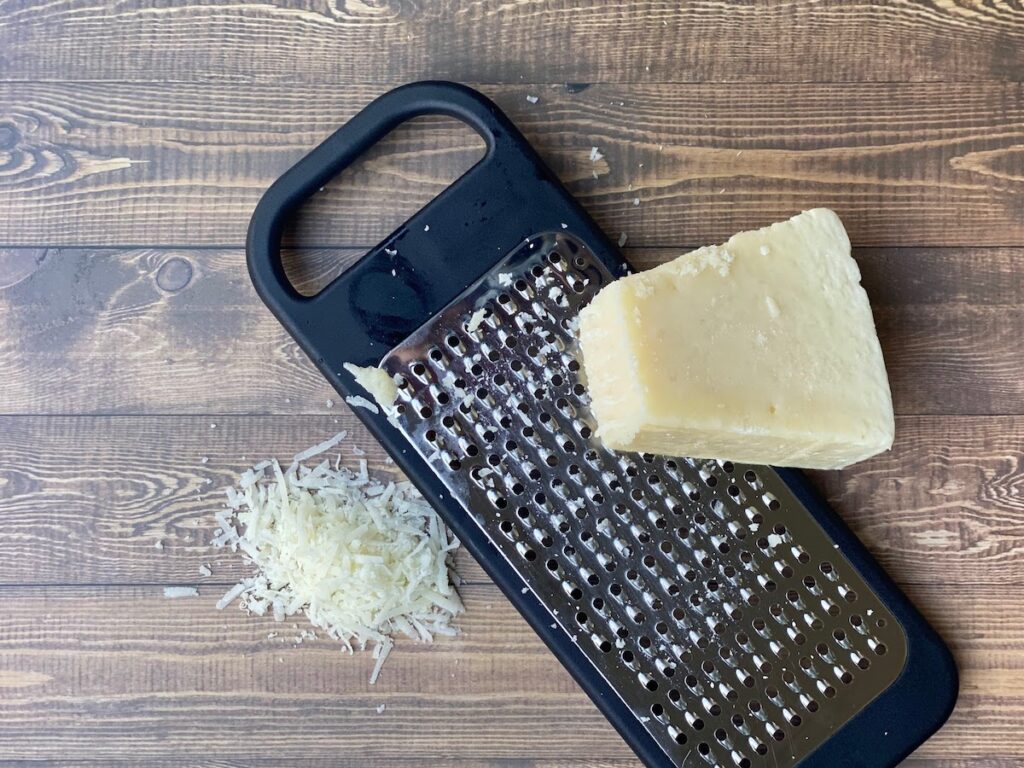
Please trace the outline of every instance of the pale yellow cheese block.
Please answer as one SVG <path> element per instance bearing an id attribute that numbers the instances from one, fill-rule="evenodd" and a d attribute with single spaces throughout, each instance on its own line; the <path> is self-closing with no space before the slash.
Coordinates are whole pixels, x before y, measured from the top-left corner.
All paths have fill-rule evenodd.
<path id="1" fill-rule="evenodd" d="M 580 315 L 580 337 L 586 381 L 601 441 L 611 449 L 807 468 L 839 468 L 891 448 L 895 422 L 888 380 L 867 297 L 841 220 L 829 209 L 814 209 L 760 230 L 740 233 L 723 245 L 702 248 L 646 272 L 624 278 L 604 288 Z"/>

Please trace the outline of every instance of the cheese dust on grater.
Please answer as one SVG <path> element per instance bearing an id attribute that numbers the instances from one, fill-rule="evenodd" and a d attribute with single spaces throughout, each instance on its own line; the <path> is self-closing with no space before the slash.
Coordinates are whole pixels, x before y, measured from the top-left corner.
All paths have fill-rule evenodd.
<path id="1" fill-rule="evenodd" d="M 314 625 L 351 650 L 371 647 L 376 663 L 369 682 L 374 683 L 398 633 L 428 643 L 437 635 L 455 635 L 454 617 L 465 609 L 452 583 L 453 556 L 460 542 L 409 482 L 378 481 L 369 476 L 365 459 L 360 459 L 358 472 L 325 459 L 313 466 L 302 463 L 334 447 L 346 436 L 344 432 L 296 456 L 285 470 L 274 460 L 261 462 L 242 474 L 236 487 L 227 488 L 228 508 L 217 513 L 219 528 L 212 546 L 240 551 L 255 568 L 255 574 L 240 581 L 216 603 L 220 610 L 238 598 L 240 607 L 255 615 L 269 615 L 279 622 L 302 611 Z"/>

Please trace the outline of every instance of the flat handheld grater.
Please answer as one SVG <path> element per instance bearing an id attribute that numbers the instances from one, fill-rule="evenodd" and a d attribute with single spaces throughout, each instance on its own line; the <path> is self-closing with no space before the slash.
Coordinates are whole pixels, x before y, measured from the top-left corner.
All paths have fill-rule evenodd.
<path id="1" fill-rule="evenodd" d="M 623 259 L 496 105 L 469 88 L 441 81 L 401 86 L 377 99 L 273 184 L 254 211 L 247 244 L 249 271 L 261 297 L 341 395 L 365 395 L 342 364 L 380 365 L 400 381 L 397 411 L 390 417 L 357 408 L 360 417 L 647 766 L 888 766 L 896 764 L 939 727 L 951 711 L 958 690 L 955 664 L 938 636 L 797 471 L 719 462 L 610 452 L 595 441 L 574 338 L 575 317 L 601 287 L 629 270 Z M 462 119 L 482 136 L 488 148 L 481 161 L 313 298 L 300 295 L 286 277 L 279 254 L 283 223 L 306 199 L 401 122 L 427 113 Z"/>

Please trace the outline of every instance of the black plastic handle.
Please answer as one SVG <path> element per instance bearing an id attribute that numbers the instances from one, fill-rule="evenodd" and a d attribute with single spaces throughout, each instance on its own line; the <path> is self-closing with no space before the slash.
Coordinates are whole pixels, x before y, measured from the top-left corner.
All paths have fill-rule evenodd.
<path id="1" fill-rule="evenodd" d="M 473 253 L 472 242 L 500 243 L 495 247 L 509 250 L 529 233 L 529 217 L 510 215 L 527 207 L 516 195 L 524 193 L 522 179 L 556 181 L 515 127 L 490 99 L 465 86 L 449 82 L 425 81 L 402 86 L 377 98 L 277 180 L 260 200 L 250 223 L 247 244 L 248 268 L 259 295 L 296 337 L 309 337 L 320 323 L 328 322 L 336 332 L 340 322 L 349 319 L 381 328 L 380 312 L 360 313 L 355 299 L 376 296 L 393 306 L 410 302 L 400 289 L 413 285 L 409 320 L 421 322 L 426 318 L 415 317 L 440 298 L 430 287 L 457 286 L 461 290 L 492 263 L 497 253 Z M 401 261 L 402 273 L 390 297 L 381 279 L 355 293 L 361 274 L 348 275 L 348 280 L 337 279 L 314 297 L 302 296 L 287 279 L 281 259 L 281 237 L 287 219 L 311 196 L 403 121 L 427 114 L 445 115 L 461 120 L 474 129 L 486 143 L 485 157 L 361 261 L 372 262 L 385 245 L 401 242 L 407 257 Z M 404 338 L 405 323 L 382 323 L 392 325 L 375 346 Z M 386 273 L 397 267 L 389 261 Z M 307 350 L 318 341 L 310 338 Z M 366 272 L 368 265 L 355 265 Z M 379 263 L 376 272 L 383 276 Z"/>

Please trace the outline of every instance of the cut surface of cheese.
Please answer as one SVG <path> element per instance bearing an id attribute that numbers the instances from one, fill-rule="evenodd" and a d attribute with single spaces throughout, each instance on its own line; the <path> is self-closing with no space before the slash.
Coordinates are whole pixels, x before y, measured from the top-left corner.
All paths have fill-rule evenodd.
<path id="1" fill-rule="evenodd" d="M 844 226 L 832 210 L 814 209 L 763 229 L 737 234 L 723 245 L 704 247 L 646 272 L 626 277 L 606 286 L 580 314 L 580 340 L 587 385 L 600 439 L 609 449 L 809 468 L 840 468 L 892 447 L 894 422 L 889 384 L 868 301 Z"/>

